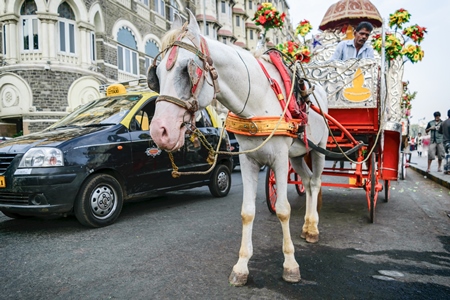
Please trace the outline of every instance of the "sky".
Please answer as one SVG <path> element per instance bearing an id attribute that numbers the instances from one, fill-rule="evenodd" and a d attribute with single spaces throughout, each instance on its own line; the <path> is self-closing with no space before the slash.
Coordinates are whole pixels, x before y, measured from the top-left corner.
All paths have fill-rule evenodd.
<path id="1" fill-rule="evenodd" d="M 434 111 L 440 111 L 442 120 L 447 119 L 447 112 L 450 108 L 450 55 L 449 51 L 450 47 L 449 31 L 450 27 L 450 1 L 436 0 L 429 1 L 407 0 L 370 0 L 377 8 L 381 16 L 387 24 L 390 14 L 401 8 L 408 10 L 411 15 L 410 21 L 407 26 L 416 24 L 427 28 L 428 32 L 421 44 L 424 54 L 423 60 L 415 64 L 406 61 L 403 81 L 409 81 L 409 92 L 417 91 L 417 96 L 412 102 L 411 124 L 421 124 L 423 119 L 427 122 L 434 119 L 433 115 Z M 287 0 L 290 7 L 290 16 L 294 28 L 304 19 L 309 20 L 314 29 L 311 33 L 317 33 L 320 24 L 328 8 L 338 0 Z"/>

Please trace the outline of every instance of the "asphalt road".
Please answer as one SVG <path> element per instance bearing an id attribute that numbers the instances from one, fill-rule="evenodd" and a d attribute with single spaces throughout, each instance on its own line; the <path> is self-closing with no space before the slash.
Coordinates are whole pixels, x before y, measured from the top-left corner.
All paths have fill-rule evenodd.
<path id="1" fill-rule="evenodd" d="M 390 202 L 384 203 L 382 194 L 377 207 L 376 224 L 369 223 L 364 191 L 324 187 L 324 204 L 320 216 L 320 240 L 318 244 L 307 244 L 300 236 L 304 213 L 304 198 L 297 195 L 293 186 L 288 187 L 292 209 L 291 230 L 302 277 L 301 283 L 291 284 L 282 281 L 281 227 L 277 218 L 267 210 L 264 192 L 264 172 L 260 173 L 260 184 L 253 238 L 254 254 L 249 264 L 250 274 L 247 285 L 239 288 L 230 286 L 227 280 L 233 266 L 237 261 L 241 235 L 240 211 L 242 192 L 240 172 L 233 172 L 233 186 L 227 198 L 211 198 L 207 187 L 168 194 L 160 198 L 126 204 L 117 222 L 106 228 L 88 229 L 81 226 L 74 217 L 44 220 L 40 219 L 12 220 L 0 214 L 0 299 L 450 299 L 450 217 L 450 191 L 423 178 L 414 172 L 409 172 L 406 181 L 393 182 Z"/>

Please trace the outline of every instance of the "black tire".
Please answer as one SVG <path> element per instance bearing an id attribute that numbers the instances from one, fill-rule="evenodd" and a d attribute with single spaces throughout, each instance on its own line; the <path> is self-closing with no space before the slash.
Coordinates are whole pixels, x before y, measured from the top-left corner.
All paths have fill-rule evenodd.
<path id="1" fill-rule="evenodd" d="M 209 189 L 212 195 L 216 197 L 223 197 L 227 196 L 230 190 L 231 186 L 231 172 L 227 166 L 223 165 L 218 165 L 214 170 L 209 185 Z"/>
<path id="2" fill-rule="evenodd" d="M 389 180 L 385 180 L 384 184 L 385 194 L 385 202 L 388 202 L 390 198 L 390 182 Z"/>
<path id="3" fill-rule="evenodd" d="M 275 207 L 277 198 L 277 194 L 276 183 L 274 173 L 271 168 L 267 168 L 266 175 L 265 189 L 266 195 L 266 201 L 269 211 L 273 214 L 277 213 L 276 212 L 276 208 Z"/>
<path id="4" fill-rule="evenodd" d="M 82 225 L 95 228 L 107 226 L 113 224 L 119 216 L 123 206 L 123 194 L 121 185 L 113 176 L 106 174 L 95 174 L 90 177 L 83 183 L 76 200 L 74 209 L 75 215 L 78 220 Z"/>
<path id="5" fill-rule="evenodd" d="M 31 218 L 31 216 L 28 216 L 19 214 L 6 211 L 1 211 L 4 215 L 10 218 L 15 219 L 24 219 Z"/>
<path id="6" fill-rule="evenodd" d="M 375 159 L 376 154 L 373 152 L 371 156 L 370 177 L 370 222 L 373 223 L 375 222 L 375 205 L 376 207 L 375 198 L 375 193 L 379 193 L 375 191 L 376 181 L 376 157 Z"/>

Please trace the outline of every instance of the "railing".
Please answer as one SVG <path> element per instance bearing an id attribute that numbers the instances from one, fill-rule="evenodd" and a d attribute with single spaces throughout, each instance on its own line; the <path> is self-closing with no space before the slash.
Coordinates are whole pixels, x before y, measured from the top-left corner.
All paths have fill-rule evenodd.
<path id="1" fill-rule="evenodd" d="M 42 53 L 40 52 L 24 52 L 20 54 L 21 62 L 23 63 L 30 62 L 41 61 L 42 59 Z"/>

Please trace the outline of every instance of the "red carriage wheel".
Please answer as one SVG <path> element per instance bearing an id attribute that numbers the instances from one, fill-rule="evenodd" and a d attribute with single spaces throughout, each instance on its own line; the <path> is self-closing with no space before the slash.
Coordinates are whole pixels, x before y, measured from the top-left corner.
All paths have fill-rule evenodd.
<path id="1" fill-rule="evenodd" d="M 305 188 L 302 183 L 296 183 L 295 186 L 297 192 L 299 196 L 303 196 L 305 193 Z M 297 182 L 301 181 L 301 179 L 299 175 L 297 174 L 295 174 L 295 181 Z"/>
<path id="2" fill-rule="evenodd" d="M 273 214 L 277 213 L 276 212 L 275 203 L 276 205 L 277 196 L 276 183 L 274 173 L 272 169 L 268 167 L 267 169 L 266 176 L 266 188 L 265 186 L 266 192 L 266 200 L 269 211 Z"/>

